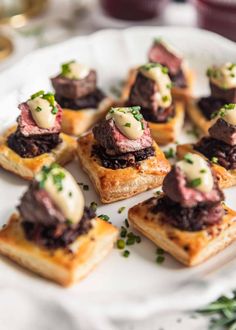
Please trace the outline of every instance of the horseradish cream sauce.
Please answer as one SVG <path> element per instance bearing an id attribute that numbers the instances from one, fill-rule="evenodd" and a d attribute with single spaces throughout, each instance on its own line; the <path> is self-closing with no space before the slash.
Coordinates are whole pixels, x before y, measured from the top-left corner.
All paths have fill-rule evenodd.
<path id="1" fill-rule="evenodd" d="M 212 173 L 210 168 L 205 160 L 200 156 L 196 154 L 193 154 L 189 153 L 185 159 L 177 162 L 176 164 L 184 173 L 190 186 L 195 188 L 200 191 L 204 193 L 208 193 L 213 189 L 214 181 Z"/>
<path id="2" fill-rule="evenodd" d="M 111 118 L 114 120 L 116 126 L 128 139 L 132 140 L 136 140 L 140 138 L 143 134 L 144 130 L 143 128 L 142 121 L 138 120 L 135 118 L 133 113 L 132 112 L 132 108 L 127 107 L 123 107 L 121 108 L 112 108 L 110 112 L 107 114 L 106 118 L 107 120 Z"/>
<path id="3" fill-rule="evenodd" d="M 27 103 L 31 112 L 32 116 L 38 127 L 46 129 L 49 129 L 55 126 L 56 114 L 52 111 L 53 109 L 49 102 L 45 99 L 44 99 L 40 96 L 33 99 L 28 100 Z"/>

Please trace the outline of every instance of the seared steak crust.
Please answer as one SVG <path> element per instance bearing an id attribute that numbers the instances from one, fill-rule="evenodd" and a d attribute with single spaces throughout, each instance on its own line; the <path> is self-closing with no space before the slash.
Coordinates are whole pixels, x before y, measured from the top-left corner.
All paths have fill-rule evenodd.
<path id="1" fill-rule="evenodd" d="M 9 136 L 7 142 L 8 146 L 23 158 L 32 158 L 51 151 L 53 149 L 61 142 L 60 134 L 58 133 L 47 134 L 39 135 L 32 135 L 27 137 L 25 136 L 21 133 L 19 127 L 14 133 Z"/>
<path id="2" fill-rule="evenodd" d="M 98 145 L 94 145 L 93 148 L 92 152 L 92 156 L 97 156 L 100 160 L 102 164 L 103 167 L 114 169 L 114 170 L 117 169 L 129 167 L 134 167 L 139 166 L 139 162 L 148 158 L 155 155 L 154 147 L 150 147 L 133 152 L 124 153 L 119 155 L 114 155 L 114 156 L 107 154 L 105 149 L 102 146 Z"/>
<path id="3" fill-rule="evenodd" d="M 163 110 L 159 105 L 155 95 L 158 91 L 157 87 L 154 81 L 146 77 L 140 73 L 137 74 L 136 80 L 131 89 L 129 98 L 128 102 L 128 106 L 133 106 L 137 105 L 141 106 L 141 113 L 145 119 L 153 122 L 162 123 L 167 122 L 169 118 L 174 115 L 174 107 L 172 106 Z"/>
<path id="4" fill-rule="evenodd" d="M 65 97 L 58 94 L 55 95 L 55 97 L 56 101 L 60 104 L 62 108 L 66 108 L 77 111 L 84 109 L 91 108 L 98 108 L 99 103 L 106 97 L 105 95 L 100 89 L 96 88 L 92 93 L 88 94 L 85 96 L 79 98 L 71 99 Z"/>
<path id="5" fill-rule="evenodd" d="M 198 143 L 194 145 L 194 149 L 201 153 L 210 160 L 214 157 L 216 157 L 217 161 L 218 164 L 222 166 L 228 170 L 232 169 L 236 169 L 236 145 L 232 146 L 224 142 L 211 137 L 203 137 Z"/>
<path id="6" fill-rule="evenodd" d="M 222 99 L 217 98 L 210 96 L 208 97 L 204 97 L 200 98 L 198 102 L 198 106 L 204 116 L 207 120 L 211 120 L 213 114 L 225 105 L 225 101 Z"/>
<path id="7" fill-rule="evenodd" d="M 97 81 L 96 72 L 92 69 L 86 78 L 78 80 L 74 79 L 70 79 L 59 75 L 51 79 L 52 84 L 57 94 L 63 97 L 70 99 L 75 99 L 83 97 L 90 94 L 96 89 L 96 85 Z"/>
<path id="8" fill-rule="evenodd" d="M 193 207 L 184 207 L 179 203 L 172 201 L 167 195 L 158 199 L 156 203 L 151 209 L 154 214 L 159 213 L 164 213 L 163 222 L 166 221 L 173 226 L 181 230 L 188 231 L 199 231 L 204 229 L 209 226 L 216 224 L 220 222 L 224 214 L 224 210 L 220 202 L 211 204 L 200 203 Z"/>
<path id="9" fill-rule="evenodd" d="M 210 86 L 212 98 L 213 97 L 217 99 L 221 99 L 224 100 L 224 103 L 236 103 L 236 88 L 224 89 L 226 88 L 221 88 L 213 83 L 211 82 L 210 81 Z"/>
<path id="10" fill-rule="evenodd" d="M 221 118 L 219 118 L 213 126 L 209 128 L 209 133 L 211 137 L 224 142 L 229 145 L 232 146 L 236 145 L 236 126 L 230 124 L 223 119 Z"/>

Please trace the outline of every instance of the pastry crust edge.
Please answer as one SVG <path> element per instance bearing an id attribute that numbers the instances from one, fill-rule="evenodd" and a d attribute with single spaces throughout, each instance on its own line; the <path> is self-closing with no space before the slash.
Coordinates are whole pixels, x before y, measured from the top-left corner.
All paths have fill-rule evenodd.
<path id="1" fill-rule="evenodd" d="M 76 147 L 76 140 L 73 138 L 63 133 L 60 134 L 62 141 L 56 148 L 52 149 L 49 153 L 45 153 L 39 156 L 32 158 L 23 158 L 7 146 L 7 139 L 9 135 L 13 133 L 16 129 L 16 124 L 7 130 L 4 135 L 0 136 L 0 166 L 6 170 L 15 174 L 27 180 L 32 180 L 37 173 L 44 165 L 48 165 L 55 162 L 60 163 L 58 164 L 63 165 L 69 162 L 74 158 Z"/>
<path id="2" fill-rule="evenodd" d="M 92 146 L 95 142 L 94 138 L 92 133 L 89 133 L 78 139 L 77 155 L 83 169 L 89 176 L 103 203 L 109 203 L 128 198 L 150 189 L 155 188 L 161 185 L 165 176 L 170 171 L 170 164 L 165 158 L 164 154 L 154 141 L 153 145 L 155 149 L 156 155 L 140 162 L 140 166 L 138 168 L 132 167 L 128 167 L 124 169 L 119 169 L 115 170 L 106 168 L 102 166 L 99 159 L 95 156 L 91 157 Z"/>
<path id="3" fill-rule="evenodd" d="M 5 227 L 0 232 L 0 254 L 4 255 L 23 267 L 43 277 L 53 281 L 65 287 L 69 286 L 85 278 L 95 267 L 112 249 L 118 234 L 118 229 L 109 223 L 97 218 L 93 220 L 93 228 L 87 234 L 79 236 L 70 246 L 73 250 L 73 253 L 67 250 L 62 248 L 54 250 L 49 250 L 34 243 L 26 239 L 20 224 L 20 218 L 18 214 L 13 214 Z"/>
<path id="4" fill-rule="evenodd" d="M 224 216 L 222 222 L 209 227 L 203 230 L 195 232 L 182 231 L 165 222 L 165 215 L 160 213 L 158 214 L 152 214 L 148 209 L 147 203 L 143 202 L 131 208 L 128 213 L 128 219 L 132 226 L 153 242 L 159 247 L 166 251 L 180 262 L 189 267 L 198 265 L 222 250 L 236 239 L 236 212 L 225 206 L 224 207 L 227 212 Z"/>

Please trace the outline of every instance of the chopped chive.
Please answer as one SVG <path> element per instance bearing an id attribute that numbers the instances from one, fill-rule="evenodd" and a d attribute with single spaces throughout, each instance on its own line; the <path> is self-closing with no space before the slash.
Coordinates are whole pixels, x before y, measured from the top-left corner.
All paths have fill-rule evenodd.
<path id="1" fill-rule="evenodd" d="M 212 157 L 211 160 L 212 163 L 214 164 L 218 164 L 218 158 L 216 157 Z"/>
<path id="2" fill-rule="evenodd" d="M 123 126 L 128 127 L 130 128 L 131 127 L 131 123 L 127 123 Z"/>
<path id="3" fill-rule="evenodd" d="M 117 248 L 120 249 L 124 249 L 125 247 L 125 241 L 122 239 L 118 239 L 117 242 Z"/>
<path id="4" fill-rule="evenodd" d="M 107 215 L 102 214 L 98 216 L 99 218 L 103 220 L 108 222 L 110 219 L 111 218 Z"/>
<path id="5" fill-rule="evenodd" d="M 127 234 L 127 229 L 126 228 L 122 226 L 121 228 L 120 237 L 125 238 Z"/>
<path id="6" fill-rule="evenodd" d="M 192 180 L 188 183 L 188 186 L 194 188 L 199 186 L 199 184 L 200 186 L 202 182 L 201 178 L 197 178 Z"/>
<path id="7" fill-rule="evenodd" d="M 126 227 L 129 228 L 129 224 L 128 219 L 124 219 L 126 220 L 124 222 Z"/>
<path id="8" fill-rule="evenodd" d="M 123 255 L 125 258 L 129 257 L 130 253 L 128 250 L 125 250 L 123 253 Z"/>
<path id="9" fill-rule="evenodd" d="M 164 151 L 165 156 L 167 159 L 172 158 L 176 157 L 175 156 L 175 152 L 173 148 L 169 148 L 168 150 Z"/>
<path id="10" fill-rule="evenodd" d="M 129 237 L 126 241 L 126 245 L 134 245 L 135 243 L 135 237 Z"/>
<path id="11" fill-rule="evenodd" d="M 89 186 L 86 184 L 83 185 L 83 190 L 86 191 L 90 190 L 89 189 Z"/>
<path id="12" fill-rule="evenodd" d="M 38 106 L 35 110 L 37 112 L 41 112 L 42 110 L 42 108 Z"/>
<path id="13" fill-rule="evenodd" d="M 187 163 L 192 164 L 194 163 L 192 159 L 192 155 L 188 153 L 184 155 L 184 159 Z"/>
<path id="14" fill-rule="evenodd" d="M 168 95 L 164 95 L 162 98 L 163 103 L 164 102 L 167 102 L 169 100 L 169 96 Z"/>
<path id="15" fill-rule="evenodd" d="M 68 193 L 69 198 L 70 197 L 72 197 L 72 195 L 73 195 L 71 191 Z"/>
<path id="16" fill-rule="evenodd" d="M 51 110 L 51 113 L 55 115 L 56 114 L 58 113 L 58 109 L 59 108 L 55 107 Z"/>
<path id="17" fill-rule="evenodd" d="M 121 207 L 118 209 L 118 213 L 120 214 L 127 208 L 125 207 Z"/>
<path id="18" fill-rule="evenodd" d="M 201 168 L 200 173 L 206 173 L 206 169 L 202 169 Z"/>
<path id="19" fill-rule="evenodd" d="M 39 91 L 31 95 L 30 99 L 31 97 L 31 101 L 32 100 L 42 95 L 44 95 L 45 92 L 42 90 Z"/>
<path id="20" fill-rule="evenodd" d="M 90 206 L 95 212 L 97 209 L 97 203 L 93 201 L 94 202 L 91 202 Z"/>
<path id="21" fill-rule="evenodd" d="M 162 69 L 162 73 L 167 74 L 168 74 L 169 71 L 168 68 L 163 66 Z"/>
<path id="22" fill-rule="evenodd" d="M 165 259 L 166 258 L 162 255 L 158 255 L 156 259 L 156 262 L 159 264 L 163 263 Z"/>
<path id="23" fill-rule="evenodd" d="M 72 225 L 73 224 L 72 220 L 68 219 L 66 221 L 67 226 L 68 225 Z"/>

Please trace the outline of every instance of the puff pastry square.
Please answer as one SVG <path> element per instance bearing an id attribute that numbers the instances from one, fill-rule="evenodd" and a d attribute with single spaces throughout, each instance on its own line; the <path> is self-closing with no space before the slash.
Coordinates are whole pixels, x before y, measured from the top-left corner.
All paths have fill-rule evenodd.
<path id="1" fill-rule="evenodd" d="M 58 283 L 63 286 L 69 286 L 85 277 L 111 250 L 118 234 L 118 230 L 112 225 L 100 219 L 93 219 L 93 227 L 88 233 L 77 238 L 77 240 L 70 245 L 70 251 L 67 249 L 61 249 L 51 250 L 41 247 L 26 239 L 20 223 L 20 219 L 18 214 L 13 214 L 10 219 L 8 224 L 0 231 L 0 253 L 8 257 L 22 266 L 46 278 Z"/>
<path id="2" fill-rule="evenodd" d="M 155 150 L 155 156 L 149 158 L 140 162 L 140 167 L 128 167 L 124 169 L 117 169 L 115 170 L 103 167 L 99 159 L 95 156 L 91 156 L 92 148 L 95 142 L 92 132 L 88 134 L 78 139 L 78 143 L 77 154 L 83 169 L 89 176 L 100 196 L 102 203 L 109 203 L 128 198 L 147 190 L 157 187 L 161 185 L 165 176 L 170 170 L 170 165 L 162 152 L 155 142 L 154 142 L 153 146 Z"/>
<path id="3" fill-rule="evenodd" d="M 83 133 L 84 133 L 90 128 L 98 121 L 102 119 L 106 114 L 108 110 L 112 105 L 113 104 L 113 100 L 108 97 L 105 98 L 105 99 L 100 102 L 98 109 L 82 109 L 77 111 L 65 108 L 63 109 L 62 130 L 63 132 L 71 135 L 75 135 L 77 136 Z"/>
<path id="4" fill-rule="evenodd" d="M 172 89 L 172 95 L 174 100 L 178 100 L 182 101 L 187 102 L 192 95 L 192 91 L 195 78 L 195 76 L 193 72 L 187 67 L 186 67 L 182 70 L 184 70 L 184 75 L 185 75 L 188 86 L 189 87 L 184 88 L 174 87 Z M 122 102 L 126 102 L 129 98 L 130 90 L 135 81 L 137 73 L 137 68 L 131 68 L 129 72 L 121 94 L 121 100 Z"/>
<path id="5" fill-rule="evenodd" d="M 4 135 L 0 137 L 0 166 L 5 169 L 23 178 L 28 180 L 32 180 L 36 174 L 44 165 L 48 165 L 52 163 L 56 162 L 62 165 L 70 161 L 74 158 L 76 147 L 76 140 L 68 135 L 61 133 L 60 136 L 62 141 L 56 148 L 52 149 L 50 153 L 46 153 L 36 157 L 32 158 L 23 158 L 7 146 L 7 140 L 8 136 L 12 134 L 16 129 L 16 125 L 7 130 Z"/>
<path id="6" fill-rule="evenodd" d="M 219 185 L 221 189 L 231 187 L 236 185 L 236 169 L 232 170 L 228 170 L 219 164 L 211 163 L 211 166 L 218 180 Z M 193 144 L 185 144 L 181 145 L 178 145 L 176 150 L 176 154 L 178 159 L 183 159 L 184 155 L 189 152 L 198 154 L 201 156 L 205 159 L 209 161 L 205 156 L 197 151 L 193 148 Z"/>
<path id="7" fill-rule="evenodd" d="M 145 236 L 155 243 L 156 245 L 169 253 L 179 261 L 187 266 L 194 266 L 201 263 L 222 250 L 236 239 L 236 212 L 224 206 L 226 213 L 221 223 L 211 226 L 206 229 L 196 232 L 192 232 L 180 230 L 172 226 L 165 221 L 165 215 L 161 213 L 157 214 L 150 213 L 148 204 L 148 200 L 133 207 L 129 210 L 128 217 L 131 224 Z"/>
<path id="8" fill-rule="evenodd" d="M 188 116 L 193 123 L 195 125 L 202 131 L 204 135 L 209 135 L 208 133 L 208 129 L 213 125 L 216 119 L 208 120 L 202 113 L 197 104 L 197 100 L 193 99 L 189 99 L 186 106 L 186 112 Z"/>

